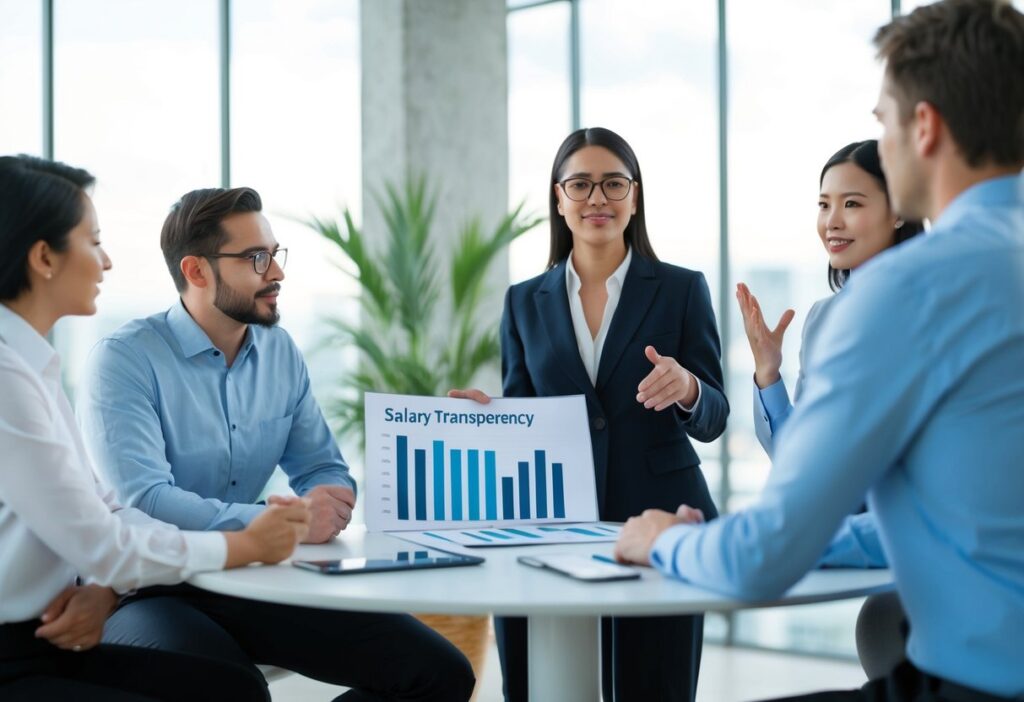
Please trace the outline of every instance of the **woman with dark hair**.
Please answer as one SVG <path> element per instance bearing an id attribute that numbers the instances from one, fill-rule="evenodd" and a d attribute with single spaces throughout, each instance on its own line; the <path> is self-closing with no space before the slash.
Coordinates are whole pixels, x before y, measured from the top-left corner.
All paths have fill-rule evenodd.
<path id="1" fill-rule="evenodd" d="M 242 532 L 184 532 L 133 509 L 122 509 L 92 470 L 66 396 L 61 389 L 59 358 L 45 337 L 63 315 L 93 315 L 100 284 L 110 263 L 100 244 L 95 210 L 87 191 L 94 179 L 85 170 L 21 155 L 0 158 L 0 336 L 0 455 L 4 456 L 0 477 L 0 698 L 6 701 L 52 699 L 97 700 L 269 700 L 265 681 L 249 670 L 204 658 L 122 646 L 98 645 L 106 618 L 114 611 L 120 593 L 148 585 L 177 583 L 198 572 L 259 562 L 275 563 L 289 556 L 306 530 L 309 517 L 307 505 L 294 498 L 272 498 L 272 505 Z"/>
<path id="2" fill-rule="evenodd" d="M 828 160 L 821 172 L 817 227 L 819 236 L 828 254 L 828 283 L 833 292 L 838 293 L 854 271 L 874 256 L 924 231 L 922 222 L 902 220 L 890 207 L 885 176 L 881 168 L 876 139 L 847 144 Z M 773 447 L 773 437 L 792 412 L 793 407 L 780 373 L 783 337 L 795 313 L 786 309 L 774 331 L 767 327 L 757 299 L 744 283 L 739 283 L 736 293 L 744 323 L 744 327 L 755 359 L 754 412 L 755 431 L 759 441 L 770 457 Z M 835 296 L 816 301 L 809 311 L 804 326 L 800 353 L 801 367 L 794 390 L 793 402 L 798 400 L 802 389 L 804 349 L 809 345 Z"/>
<path id="3" fill-rule="evenodd" d="M 550 250 L 546 273 L 508 289 L 501 327 L 504 396 L 511 397 L 585 395 L 589 417 L 600 519 L 622 521 L 649 508 L 674 509 L 682 502 L 696 506 L 709 520 L 717 514 L 690 439 L 709 443 L 723 433 L 729 409 L 723 390 L 719 340 L 708 288 L 702 273 L 659 262 L 648 238 L 644 214 L 643 181 L 635 153 L 620 136 L 604 128 L 589 128 L 571 133 L 556 153 L 550 181 Z M 604 618 L 601 629 L 603 693 L 606 700 L 694 700 L 703 634 L 703 617 Z M 507 701 L 516 702 L 527 697 L 527 630 L 524 618 L 497 618 L 496 627 Z M 454 390 L 451 395 L 488 401 L 483 392 Z"/>
<path id="4" fill-rule="evenodd" d="M 819 236 L 828 253 L 828 282 L 835 295 L 817 301 L 809 311 L 804 325 L 800 354 L 801 365 L 794 391 L 793 402 L 798 401 L 802 390 L 805 349 L 813 342 L 827 311 L 855 270 L 875 256 L 919 234 L 924 230 L 923 222 L 902 220 L 891 208 L 886 179 L 880 163 L 877 140 L 850 143 L 838 151 L 827 161 L 821 172 L 817 227 Z M 768 330 L 757 300 L 744 283 L 737 285 L 737 295 L 747 336 L 755 358 L 754 411 L 755 432 L 763 448 L 771 457 L 774 436 L 792 412 L 793 406 L 780 373 L 783 335 L 794 315 L 793 309 L 785 311 L 775 330 Z M 869 679 L 885 676 L 903 659 L 908 625 L 897 593 L 888 593 L 868 598 L 861 610 L 856 627 L 858 655 Z M 861 550 L 853 545 L 866 540 L 877 541 L 877 532 L 872 515 L 861 514 L 844 523 L 836 539 L 819 564 L 826 566 L 880 566 L 886 564 L 865 559 Z"/>

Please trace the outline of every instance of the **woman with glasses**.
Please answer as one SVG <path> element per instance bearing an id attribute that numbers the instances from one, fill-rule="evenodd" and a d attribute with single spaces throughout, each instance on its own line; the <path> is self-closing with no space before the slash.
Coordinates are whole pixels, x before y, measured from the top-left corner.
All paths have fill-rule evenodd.
<path id="1" fill-rule="evenodd" d="M 546 273 L 508 289 L 501 327 L 504 396 L 512 397 L 585 395 L 589 415 L 600 519 L 622 521 L 649 508 L 673 510 L 683 501 L 700 509 L 708 519 L 717 515 L 690 439 L 709 443 L 723 433 L 729 409 L 723 390 L 719 339 L 707 285 L 701 273 L 658 261 L 646 232 L 642 176 L 634 151 L 619 135 L 601 127 L 570 133 L 555 155 L 550 184 L 550 250 Z M 602 685 L 605 700 L 693 700 L 695 695 L 703 629 L 702 616 L 606 618 L 602 621 Z M 520 618 L 497 618 L 496 628 L 504 675 L 506 700 L 519 702 L 527 697 L 526 622 Z M 451 395 L 485 401 L 489 399 L 478 390 L 456 390 Z"/>
<path id="2" fill-rule="evenodd" d="M 308 528 L 309 512 L 302 500 L 279 498 L 242 532 L 184 532 L 135 510 L 121 508 L 93 471 L 61 384 L 59 357 L 46 339 L 57 320 L 68 315 L 93 315 L 100 282 L 111 264 L 101 246 L 95 210 L 87 191 L 94 179 L 86 171 L 32 157 L 0 157 L 0 345 L 0 451 L 3 461 L 0 471 L 0 700 L 160 700 L 269 699 L 265 681 L 246 669 L 203 658 L 139 648 L 98 645 L 106 619 L 122 594 L 142 586 L 180 582 L 194 573 L 257 562 L 275 563 L 289 556 Z"/>
<path id="3" fill-rule="evenodd" d="M 756 437 L 771 457 L 775 436 L 793 411 L 793 403 L 799 401 L 803 384 L 805 351 L 817 336 L 828 311 L 854 272 L 871 259 L 924 231 L 921 221 L 905 221 L 891 208 L 876 139 L 847 144 L 828 159 L 821 172 L 817 225 L 818 235 L 828 255 L 827 280 L 834 295 L 815 302 L 807 314 L 799 353 L 800 367 L 791 401 L 781 374 L 783 336 L 795 313 L 786 309 L 774 330 L 767 327 L 758 301 L 745 284 L 739 282 L 736 295 L 755 362 L 753 409 Z M 897 593 L 889 593 L 868 598 L 857 621 L 857 651 L 863 667 L 870 680 L 887 675 L 904 657 L 907 624 Z M 820 564 L 849 567 L 886 566 L 872 515 L 865 514 L 847 519 Z"/>

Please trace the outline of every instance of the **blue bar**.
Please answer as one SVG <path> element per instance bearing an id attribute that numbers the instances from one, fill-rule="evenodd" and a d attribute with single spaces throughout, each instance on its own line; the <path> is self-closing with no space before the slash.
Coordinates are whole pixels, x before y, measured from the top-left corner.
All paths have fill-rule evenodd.
<path id="1" fill-rule="evenodd" d="M 565 518 L 562 463 L 552 463 L 553 478 L 554 518 Z"/>
<path id="2" fill-rule="evenodd" d="M 530 496 L 529 473 L 529 462 L 518 462 L 519 492 L 519 497 L 520 519 L 530 519 Z"/>
<path id="3" fill-rule="evenodd" d="M 448 538 L 432 532 L 423 532 L 425 535 L 451 543 L 457 543 Z"/>
<path id="4" fill-rule="evenodd" d="M 496 476 L 495 451 L 485 451 L 485 465 L 486 519 L 492 520 L 497 518 L 497 493 Z"/>
<path id="5" fill-rule="evenodd" d="M 505 528 L 504 531 L 524 537 L 536 539 L 542 538 L 540 535 L 534 534 L 523 530 L 511 528 Z"/>
<path id="6" fill-rule="evenodd" d="M 434 440 L 433 443 L 433 474 L 434 478 L 433 482 L 434 520 L 445 520 L 444 477 L 444 445 L 443 441 Z"/>
<path id="7" fill-rule="evenodd" d="M 485 530 L 481 530 L 480 533 L 483 534 L 500 539 L 511 539 L 512 537 L 506 535 L 496 531 Z M 470 532 L 463 532 L 468 534 Z"/>
<path id="8" fill-rule="evenodd" d="M 514 513 L 513 478 L 509 477 L 501 477 L 502 491 L 503 513 L 503 519 L 510 520 L 515 518 Z"/>
<path id="9" fill-rule="evenodd" d="M 416 482 L 415 491 L 415 507 L 417 520 L 427 520 L 426 497 L 426 451 L 423 449 L 414 449 L 415 475 Z"/>
<path id="10" fill-rule="evenodd" d="M 469 503 L 469 520 L 480 520 L 479 497 L 479 450 L 472 449 L 468 451 L 468 481 Z"/>
<path id="11" fill-rule="evenodd" d="M 546 455 L 544 450 L 535 450 L 535 457 L 536 507 L 536 514 L 537 518 L 547 518 L 547 491 L 546 468 Z"/>
<path id="12" fill-rule="evenodd" d="M 408 501 L 408 441 L 406 436 L 402 435 L 397 435 L 397 450 L 396 454 L 397 464 L 397 498 L 398 520 L 408 520 L 409 516 Z"/>
<path id="13" fill-rule="evenodd" d="M 450 450 L 451 495 L 451 511 L 453 520 L 463 520 L 462 507 L 462 473 L 461 450 L 457 449 Z"/>
<path id="14" fill-rule="evenodd" d="M 482 541 L 489 542 L 492 540 L 487 538 L 486 538 L 478 534 L 471 532 L 461 532 L 465 535 Z"/>
<path id="15" fill-rule="evenodd" d="M 576 527 L 569 527 L 564 530 L 567 531 L 590 536 L 604 536 L 603 534 L 585 529 Z"/>

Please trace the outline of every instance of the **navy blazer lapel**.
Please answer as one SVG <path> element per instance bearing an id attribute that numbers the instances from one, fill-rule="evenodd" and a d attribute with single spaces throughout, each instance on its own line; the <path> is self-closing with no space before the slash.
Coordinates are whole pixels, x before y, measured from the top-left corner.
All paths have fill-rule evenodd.
<path id="1" fill-rule="evenodd" d="M 567 375 L 592 401 L 597 402 L 596 393 L 581 359 L 570 310 L 566 285 L 566 262 L 564 261 L 546 274 L 544 282 L 534 295 L 534 299 L 537 310 L 544 323 L 553 352 L 559 359 Z"/>
<path id="2" fill-rule="evenodd" d="M 603 388 L 607 382 L 650 307 L 660 283 L 656 275 L 653 262 L 639 255 L 635 251 L 624 281 L 621 296 L 610 325 L 601 354 L 596 385 L 598 389 Z"/>

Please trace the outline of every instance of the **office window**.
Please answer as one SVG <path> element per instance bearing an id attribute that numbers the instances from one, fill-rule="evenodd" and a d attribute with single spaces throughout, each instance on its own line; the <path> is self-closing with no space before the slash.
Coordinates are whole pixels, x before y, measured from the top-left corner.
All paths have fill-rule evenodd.
<path id="1" fill-rule="evenodd" d="M 42 102 L 43 77 L 42 8 L 40 2 L 29 0 L 0 0 L 0 93 L 4 106 L 0 111 L 0 156 L 22 153 L 40 156 L 43 148 L 43 125 Z"/>
<path id="2" fill-rule="evenodd" d="M 322 348 L 325 316 L 341 314 L 358 319 L 358 287 L 338 266 L 345 263 L 336 248 L 296 221 L 312 215 L 340 219 L 343 207 L 352 208 L 356 222 L 361 221 L 360 54 L 358 0 L 309 0 L 299 4 L 265 0 L 232 3 L 231 186 L 252 186 L 262 195 L 264 211 L 280 244 L 290 249 L 280 301 L 281 323 L 304 353 L 314 393 L 323 405 L 333 396 L 341 375 L 356 366 L 355 352 L 336 346 Z M 342 448 L 361 482 L 362 465 L 353 443 Z M 279 470 L 268 489 L 279 492 L 287 488 L 287 479 Z"/>
<path id="3" fill-rule="evenodd" d="M 886 0 L 858 3 L 834 1 L 809 4 L 795 0 L 764 3 L 753 0 L 732 0 L 727 4 L 730 57 L 730 249 L 733 281 L 745 281 L 761 301 L 768 323 L 773 326 L 787 306 L 795 309 L 798 315 L 785 336 L 783 375 L 791 392 L 799 369 L 798 354 L 803 319 L 815 300 L 831 295 L 826 278 L 827 257 L 816 231 L 818 183 L 822 166 L 835 151 L 849 142 L 878 137 L 880 130 L 872 114 L 882 74 L 870 40 L 877 28 L 889 20 L 890 4 Z M 815 608 L 794 608 L 772 613 L 746 612 L 736 616 L 735 638 L 740 642 L 826 653 L 853 654 L 853 628 L 858 602 L 846 602 Z M 734 308 L 729 355 L 731 371 L 727 390 L 732 401 L 730 450 L 732 495 L 728 507 L 731 512 L 757 499 L 771 464 L 754 435 L 751 402 L 753 361 L 738 309 Z M 784 33 L 764 31 L 768 26 L 785 28 Z"/>
<path id="4" fill-rule="evenodd" d="M 581 125 L 606 127 L 621 135 L 633 148 L 643 171 L 646 218 L 651 243 L 661 260 L 705 273 L 712 295 L 713 304 L 717 305 L 719 229 L 718 204 L 719 191 L 716 62 L 717 19 L 714 3 L 681 3 L 670 0 L 657 0 L 625 6 L 618 0 L 587 0 L 580 5 L 581 86 Z M 694 442 L 713 496 L 717 495 L 719 480 L 719 442 L 706 443 Z"/>
<path id="5" fill-rule="evenodd" d="M 88 352 L 97 340 L 130 319 L 154 313 L 170 305 L 177 297 L 159 247 L 159 230 L 171 204 L 189 189 L 219 185 L 217 22 L 216 0 L 185 0 L 173 3 L 141 3 L 130 0 L 59 0 L 54 3 L 55 158 L 88 168 L 98 179 L 94 195 L 105 248 L 113 261 L 113 268 L 106 276 L 95 317 L 63 319 L 55 331 L 57 347 L 62 353 L 67 384 L 72 392 Z"/>
<path id="6" fill-rule="evenodd" d="M 570 13 L 568 1 L 508 13 L 509 146 L 509 195 L 511 208 L 525 201 L 527 211 L 547 217 L 550 170 L 557 148 L 572 129 L 569 30 Z M 515 283 L 536 276 L 544 270 L 549 246 L 549 228 L 545 222 L 515 241 L 509 252 L 511 281 Z"/>

